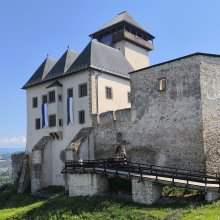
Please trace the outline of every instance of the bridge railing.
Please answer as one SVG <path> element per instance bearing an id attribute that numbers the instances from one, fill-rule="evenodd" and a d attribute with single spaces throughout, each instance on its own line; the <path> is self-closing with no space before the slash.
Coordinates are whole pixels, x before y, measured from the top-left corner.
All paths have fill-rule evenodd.
<path id="1" fill-rule="evenodd" d="M 80 173 L 97 172 L 107 174 L 113 174 L 117 176 L 121 176 L 125 175 L 129 177 L 137 177 L 137 176 L 141 179 L 147 176 L 154 176 L 156 180 L 161 177 L 166 178 L 170 178 L 174 185 L 175 179 L 185 180 L 187 185 L 189 185 L 189 181 L 194 182 L 204 183 L 205 187 L 209 184 L 218 184 L 220 190 L 220 177 L 218 173 L 212 173 L 201 171 L 190 170 L 184 169 L 180 169 L 169 167 L 165 167 L 153 165 L 138 163 L 133 163 L 128 161 L 124 159 L 116 158 L 109 158 L 111 159 L 88 160 L 80 162 L 74 161 L 67 161 L 64 168 L 61 173 Z"/>

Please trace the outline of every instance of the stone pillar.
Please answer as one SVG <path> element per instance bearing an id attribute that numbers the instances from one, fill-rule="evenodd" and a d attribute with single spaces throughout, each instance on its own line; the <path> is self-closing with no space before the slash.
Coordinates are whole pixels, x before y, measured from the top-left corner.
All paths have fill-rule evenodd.
<path id="1" fill-rule="evenodd" d="M 11 161 L 12 171 L 12 183 L 14 184 L 18 184 L 19 179 L 22 171 L 23 160 L 25 156 L 25 154 L 23 151 L 22 153 L 18 153 L 12 154 L 11 158 L 12 162 Z"/>
<path id="2" fill-rule="evenodd" d="M 150 205 L 154 203 L 161 197 L 162 193 L 162 188 L 158 185 L 148 180 L 144 180 L 140 182 L 139 182 L 138 178 L 133 178 L 132 181 L 132 200 L 135 202 Z"/>
<path id="3" fill-rule="evenodd" d="M 206 192 L 205 199 L 207 202 L 212 202 L 218 200 L 220 197 L 220 193 L 218 191 L 210 190 Z"/>
<path id="4" fill-rule="evenodd" d="M 94 174 L 86 173 L 84 174 L 70 174 L 69 177 L 69 196 L 90 196 L 102 194 L 108 190 L 108 181 L 107 177 L 99 174 Z"/>

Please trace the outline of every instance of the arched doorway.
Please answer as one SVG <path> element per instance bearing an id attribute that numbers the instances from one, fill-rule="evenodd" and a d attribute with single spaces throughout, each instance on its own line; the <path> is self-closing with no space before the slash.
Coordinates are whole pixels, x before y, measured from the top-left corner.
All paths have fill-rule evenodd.
<path id="1" fill-rule="evenodd" d="M 117 159 L 121 159 L 126 160 L 127 156 L 127 154 L 125 148 L 123 146 L 119 145 L 116 149 L 115 154 Z"/>

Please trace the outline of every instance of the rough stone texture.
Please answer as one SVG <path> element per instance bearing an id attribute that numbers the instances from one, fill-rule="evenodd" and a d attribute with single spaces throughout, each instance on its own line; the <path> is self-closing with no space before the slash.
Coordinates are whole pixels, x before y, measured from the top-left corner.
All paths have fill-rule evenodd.
<path id="1" fill-rule="evenodd" d="M 202 102 L 203 128 L 204 150 L 205 150 L 206 164 L 207 171 L 212 172 L 219 172 L 220 168 L 220 57 L 216 58 L 202 57 L 201 60 L 201 80 Z"/>
<path id="2" fill-rule="evenodd" d="M 11 161 L 12 167 L 12 183 L 14 184 L 18 183 L 18 181 L 20 177 L 22 170 L 23 161 L 25 154 L 23 151 L 22 153 L 20 153 L 12 154 L 11 158 L 12 162 Z"/>
<path id="3" fill-rule="evenodd" d="M 208 202 L 212 202 L 218 200 L 220 197 L 220 193 L 216 191 L 208 191 L 205 196 L 205 200 Z"/>
<path id="4" fill-rule="evenodd" d="M 52 177 L 51 152 L 52 148 L 51 144 L 51 140 L 46 143 L 46 145 L 40 150 L 36 150 L 32 151 L 31 158 L 32 162 L 31 163 L 31 192 L 35 192 L 39 189 L 46 187 L 49 185 L 52 185 Z"/>
<path id="5" fill-rule="evenodd" d="M 133 178 L 132 181 L 132 200 L 135 202 L 150 205 L 158 201 L 162 194 L 162 188 L 158 185 L 157 185 L 150 181 L 144 181 L 138 182 L 140 181 L 136 178 Z"/>
<path id="6" fill-rule="evenodd" d="M 122 145 L 126 149 L 128 159 L 132 161 L 157 165 L 196 170 L 204 170 L 215 172 L 219 170 L 220 166 L 220 119 L 219 115 L 220 109 L 220 57 L 205 55 L 192 55 L 191 57 L 187 57 L 159 65 L 153 66 L 148 68 L 131 74 L 131 110 L 127 109 L 116 111 L 114 116 L 113 112 L 102 113 L 99 118 L 99 123 L 95 114 L 93 117 L 95 148 L 95 158 L 106 158 L 115 156 L 115 146 Z M 166 90 L 162 92 L 158 92 L 159 84 L 158 80 L 162 78 L 166 78 Z M 117 134 L 122 133 L 122 141 L 117 141 Z"/>
<path id="7" fill-rule="evenodd" d="M 107 177 L 99 174 L 93 174 L 87 173 L 89 174 L 73 174 L 69 175 L 69 196 L 91 196 L 101 194 L 108 190 L 108 181 Z"/>

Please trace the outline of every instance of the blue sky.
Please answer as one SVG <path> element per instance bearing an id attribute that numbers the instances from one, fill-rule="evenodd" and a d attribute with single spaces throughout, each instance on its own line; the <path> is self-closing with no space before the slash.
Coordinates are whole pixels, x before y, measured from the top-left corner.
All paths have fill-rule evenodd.
<path id="1" fill-rule="evenodd" d="M 220 0 L 155 0 L 151 1 L 145 0 L 111 0 L 107 1 L 101 0 L 39 0 L 35 1 L 27 0 L 0 0 L 0 74 L 1 78 L 0 95 L 1 106 L 0 111 L 0 146 L 25 146 L 26 124 L 26 108 L 25 91 L 20 89 L 42 62 L 48 53 L 51 57 L 58 58 L 62 55 L 69 45 L 71 49 L 80 52 L 86 45 L 90 39 L 88 35 L 95 31 L 119 13 L 126 10 L 135 19 L 148 31 L 157 38 L 154 40 L 155 50 L 150 53 L 151 63 L 154 64 L 196 52 L 202 52 L 220 54 Z"/>

